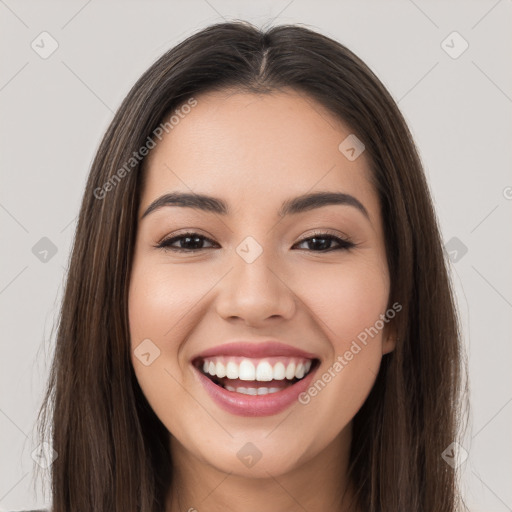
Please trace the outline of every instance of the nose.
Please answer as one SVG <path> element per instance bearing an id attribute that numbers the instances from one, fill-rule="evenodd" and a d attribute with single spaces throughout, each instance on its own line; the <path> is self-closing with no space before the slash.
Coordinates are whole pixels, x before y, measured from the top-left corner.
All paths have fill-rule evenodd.
<path id="1" fill-rule="evenodd" d="M 225 320 L 239 319 L 247 325 L 255 327 L 267 325 L 270 319 L 289 319 L 293 317 L 297 302 L 297 298 L 293 290 L 293 284 L 278 269 L 278 265 L 268 257 L 265 250 L 256 260 L 249 262 L 235 253 L 233 259 L 233 268 L 219 284 L 219 292 L 216 298 L 216 311 Z"/>

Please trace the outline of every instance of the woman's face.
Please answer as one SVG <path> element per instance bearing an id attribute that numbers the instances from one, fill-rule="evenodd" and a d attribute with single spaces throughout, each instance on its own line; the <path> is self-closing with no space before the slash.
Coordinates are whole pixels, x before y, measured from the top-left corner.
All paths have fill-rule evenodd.
<path id="1" fill-rule="evenodd" d="M 372 389 L 383 354 L 392 350 L 395 345 L 386 313 L 390 286 L 378 197 L 371 183 L 367 158 L 350 136 L 352 131 L 313 100 L 291 90 L 264 95 L 223 91 L 197 96 L 197 104 L 181 117 L 148 155 L 129 296 L 129 318 L 133 364 L 139 384 L 155 413 L 171 433 L 171 448 L 176 459 L 188 457 L 224 472 L 257 477 L 282 474 L 299 467 L 322 453 L 333 453 L 350 443 L 350 422 Z M 187 201 L 157 200 L 168 194 L 191 194 Z M 331 200 L 304 200 L 305 194 L 330 193 Z M 218 377 L 204 375 L 203 368 Z"/>

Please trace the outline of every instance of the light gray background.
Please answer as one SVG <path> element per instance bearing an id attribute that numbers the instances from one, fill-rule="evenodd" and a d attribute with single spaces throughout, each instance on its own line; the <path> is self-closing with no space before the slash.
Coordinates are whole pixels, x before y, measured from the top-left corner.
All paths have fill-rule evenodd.
<path id="1" fill-rule="evenodd" d="M 216 0 L 168 1 L 70 1 L 64 2 L 0 0 L 0 45 L 1 169 L 0 216 L 2 239 L 0 289 L 2 355 L 0 361 L 0 510 L 6 510 L 47 505 L 41 492 L 33 493 L 34 423 L 48 369 L 49 357 L 73 232 L 87 173 L 102 135 L 119 104 L 139 75 L 163 52 L 203 26 L 226 19 L 242 18 L 260 25 L 274 17 L 274 24 L 303 23 L 347 45 L 375 71 L 399 104 L 417 142 L 434 197 L 445 244 L 455 236 L 469 251 L 451 265 L 469 359 L 472 410 L 470 430 L 463 445 L 470 457 L 461 465 L 465 498 L 472 511 L 500 512 L 512 510 L 512 428 L 511 344 L 512 283 L 510 222 L 512 206 L 511 144 L 512 136 L 512 0 L 450 2 L 418 0 L 388 1 L 338 1 L 284 0 L 259 2 Z M 42 31 L 48 31 L 60 46 L 49 58 L 43 60 L 30 46 Z M 469 43 L 469 48 L 455 60 L 440 45 L 455 30 Z M 59 251 L 45 263 L 39 260 L 31 250 L 42 237 L 48 237 Z"/>

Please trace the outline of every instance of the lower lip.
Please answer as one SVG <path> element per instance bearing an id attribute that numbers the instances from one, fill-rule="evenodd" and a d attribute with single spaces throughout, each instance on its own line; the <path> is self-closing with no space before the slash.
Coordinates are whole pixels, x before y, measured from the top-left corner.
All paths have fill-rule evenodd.
<path id="1" fill-rule="evenodd" d="M 307 376 L 296 383 L 281 391 L 264 395 L 247 395 L 229 391 L 215 384 L 198 369 L 194 368 L 198 374 L 201 382 L 212 399 L 222 408 L 227 412 L 241 416 L 253 417 L 258 416 L 268 416 L 277 414 L 285 410 L 293 403 L 298 400 L 298 396 L 308 388 L 316 371 L 316 368 L 310 372 Z"/>

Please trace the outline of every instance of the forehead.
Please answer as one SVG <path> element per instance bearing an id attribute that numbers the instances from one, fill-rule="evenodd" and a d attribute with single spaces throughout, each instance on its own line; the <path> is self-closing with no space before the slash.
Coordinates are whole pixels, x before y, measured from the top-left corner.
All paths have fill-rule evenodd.
<path id="1" fill-rule="evenodd" d="M 158 196 L 172 191 L 206 193 L 223 197 L 227 202 L 243 210 L 279 207 L 285 198 L 317 190 L 331 190 L 354 195 L 364 202 L 371 216 L 376 215 L 377 199 L 370 181 L 370 172 L 365 152 L 351 162 L 338 147 L 351 134 L 351 129 L 316 101 L 300 92 L 287 90 L 268 94 L 256 94 L 237 91 L 217 91 L 196 96 L 197 105 L 174 119 L 173 127 L 151 151 L 145 165 L 145 182 L 141 204 L 141 211 Z"/>

